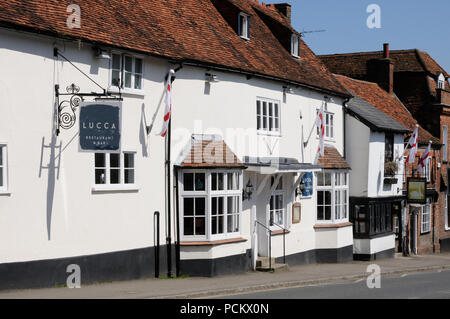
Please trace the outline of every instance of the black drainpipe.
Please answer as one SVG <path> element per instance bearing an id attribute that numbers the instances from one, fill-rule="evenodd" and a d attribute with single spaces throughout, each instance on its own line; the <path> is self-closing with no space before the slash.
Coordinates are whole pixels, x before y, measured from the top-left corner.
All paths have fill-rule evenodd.
<path id="1" fill-rule="evenodd" d="M 178 174 L 179 170 L 178 166 L 175 166 L 174 168 L 175 182 L 174 180 L 175 186 L 175 202 L 176 208 L 175 206 L 176 212 L 176 245 L 175 249 L 176 255 L 176 276 L 179 277 L 180 275 L 180 229 L 179 208 L 179 195 Z"/>
<path id="2" fill-rule="evenodd" d="M 348 113 L 347 108 L 347 103 L 350 101 L 351 97 L 349 97 L 345 99 L 342 105 L 343 105 L 343 109 L 344 113 L 343 120 L 343 158 L 346 159 L 347 159 L 346 154 L 346 116 L 344 116 Z"/>
<path id="3" fill-rule="evenodd" d="M 171 151 L 170 153 L 171 145 L 171 131 L 172 113 L 169 122 L 168 127 L 166 151 L 166 184 L 167 200 L 166 204 L 167 210 L 167 235 L 166 239 L 167 251 L 167 273 L 169 278 L 173 277 L 172 276 L 172 261 L 171 232 L 171 193 L 170 170 L 170 165 Z"/>

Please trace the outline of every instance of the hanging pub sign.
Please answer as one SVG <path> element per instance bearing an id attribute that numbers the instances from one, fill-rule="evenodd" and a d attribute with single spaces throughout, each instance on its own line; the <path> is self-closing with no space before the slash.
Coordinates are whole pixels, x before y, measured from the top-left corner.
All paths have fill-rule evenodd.
<path id="1" fill-rule="evenodd" d="M 407 179 L 407 202 L 409 203 L 426 204 L 426 178 L 417 178 L 411 177 Z"/>
<path id="2" fill-rule="evenodd" d="M 99 101 L 97 102 L 83 102 L 80 104 L 79 123 L 79 149 L 83 152 L 100 152 L 98 153 L 116 152 L 120 151 L 121 143 L 121 102 L 117 101 Z"/>
<path id="3" fill-rule="evenodd" d="M 311 172 L 305 172 L 301 178 L 302 179 L 300 185 L 301 196 L 305 198 L 306 197 L 312 197 L 313 195 L 313 173 Z"/>

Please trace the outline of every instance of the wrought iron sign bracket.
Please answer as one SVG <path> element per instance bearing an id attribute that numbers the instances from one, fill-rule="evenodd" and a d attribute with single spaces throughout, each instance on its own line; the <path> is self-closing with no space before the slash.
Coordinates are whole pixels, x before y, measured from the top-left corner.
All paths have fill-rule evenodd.
<path id="1" fill-rule="evenodd" d="M 65 89 L 67 93 L 60 93 L 60 88 L 59 84 L 55 84 L 55 93 L 57 109 L 56 120 L 56 135 L 58 136 L 61 128 L 64 129 L 70 129 L 76 124 L 76 112 L 81 102 L 83 102 L 86 97 L 91 97 L 95 100 L 111 100 L 122 101 L 123 99 L 119 88 L 119 94 L 112 94 L 102 87 L 65 57 L 60 53 L 59 53 L 57 48 L 54 48 L 54 56 L 56 57 L 60 56 L 91 81 L 103 90 L 102 94 L 95 92 L 85 93 L 80 92 L 80 87 L 73 83 Z M 68 98 L 60 102 L 60 97 L 66 97 Z"/>

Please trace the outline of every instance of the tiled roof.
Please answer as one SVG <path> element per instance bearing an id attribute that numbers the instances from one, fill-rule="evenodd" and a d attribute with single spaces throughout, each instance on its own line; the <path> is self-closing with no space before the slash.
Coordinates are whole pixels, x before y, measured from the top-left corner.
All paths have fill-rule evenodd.
<path id="1" fill-rule="evenodd" d="M 219 67 L 237 71 L 243 71 L 252 75 L 279 79 L 341 95 L 347 94 L 322 63 L 302 40 L 301 45 L 301 58 L 297 59 L 291 56 L 289 51 L 284 48 L 256 11 L 264 13 L 285 26 L 289 21 L 273 7 L 260 4 L 251 0 L 221 0 L 221 3 L 237 6 L 251 15 L 250 41 L 242 39 L 220 13 L 211 0 L 76 0 L 81 9 L 81 28 L 68 28 L 66 22 L 69 15 L 66 10 L 68 5 L 72 4 L 73 0 L 2 0 L 0 4 L 0 26 L 18 29 L 71 39 L 77 39 L 106 46 L 118 47 L 160 57 L 168 58 L 177 62 L 193 62 L 212 67 Z"/>
<path id="2" fill-rule="evenodd" d="M 348 103 L 347 106 L 348 110 L 353 114 L 357 116 L 357 118 L 374 130 L 380 131 L 384 131 L 400 133 L 410 133 L 411 131 L 401 124 L 383 112 L 379 110 L 374 106 L 370 104 L 358 96 L 354 96 Z"/>
<path id="3" fill-rule="evenodd" d="M 358 96 L 404 126 L 412 132 L 415 128 L 416 124 L 418 124 L 411 114 L 399 99 L 394 94 L 390 94 L 381 88 L 378 84 L 361 80 L 357 80 L 341 75 L 335 75 L 339 82 L 351 93 Z M 440 144 L 439 139 L 435 138 L 427 131 L 420 126 L 419 127 L 419 143 L 426 144 L 431 140 L 435 143 Z"/>
<path id="4" fill-rule="evenodd" d="M 223 140 L 210 140 L 192 140 L 191 147 L 187 152 L 185 157 L 183 158 L 180 166 L 184 168 L 245 168 L 245 166 L 231 150 Z"/>
<path id="5" fill-rule="evenodd" d="M 324 157 L 319 156 L 318 164 L 322 166 L 325 169 L 351 169 L 350 165 L 346 162 L 346 161 L 340 154 L 336 148 L 329 146 L 325 146 L 324 151 Z"/>
<path id="6" fill-rule="evenodd" d="M 367 61 L 374 59 L 379 59 L 383 58 L 383 51 L 376 51 L 372 52 L 366 52 L 339 54 L 325 55 L 319 56 L 321 59 L 327 66 L 331 72 L 348 76 L 360 79 L 364 79 L 366 75 L 366 67 Z M 410 50 L 390 50 L 390 58 L 394 64 L 395 68 L 395 72 L 427 72 L 437 77 L 442 72 L 447 79 L 450 75 L 426 52 L 415 49 Z"/>

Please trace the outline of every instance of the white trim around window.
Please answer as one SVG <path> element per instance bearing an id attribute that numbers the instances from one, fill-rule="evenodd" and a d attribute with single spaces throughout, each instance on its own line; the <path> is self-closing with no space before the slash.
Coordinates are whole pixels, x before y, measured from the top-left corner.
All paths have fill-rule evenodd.
<path id="1" fill-rule="evenodd" d="M 279 226 L 275 225 L 271 225 L 271 219 L 275 223 L 285 228 L 286 228 L 286 213 L 285 208 L 285 193 L 284 189 L 285 189 L 283 181 L 283 177 L 280 177 L 277 187 L 275 189 L 272 193 L 269 202 L 269 226 L 272 231 L 281 230 Z M 272 175 L 271 180 L 271 188 L 273 185 L 274 181 L 276 177 Z"/>
<path id="2" fill-rule="evenodd" d="M 447 193 L 445 197 L 445 229 L 446 231 L 450 230 L 450 224 L 449 226 L 450 220 L 450 213 L 448 203 L 449 205 L 449 196 L 448 191 L 447 189 Z"/>
<path id="3" fill-rule="evenodd" d="M 445 89 L 445 76 L 441 73 L 438 78 L 437 83 L 437 89 Z"/>
<path id="4" fill-rule="evenodd" d="M 300 54 L 300 36 L 297 34 L 292 34 L 291 39 L 291 55 L 297 58 L 299 58 Z"/>
<path id="5" fill-rule="evenodd" d="M 427 200 L 427 204 L 422 207 L 421 214 L 421 234 L 427 233 L 431 231 L 431 217 L 432 207 L 431 202 L 428 198 Z"/>
<path id="6" fill-rule="evenodd" d="M 8 192 L 8 162 L 7 144 L 2 142 L 0 142 L 0 194 L 7 194 Z"/>
<path id="7" fill-rule="evenodd" d="M 94 153 L 94 186 L 92 187 L 92 191 L 138 191 L 139 189 L 136 183 L 136 152 L 123 152 L 119 153 Z"/>
<path id="8" fill-rule="evenodd" d="M 130 54 L 116 51 L 112 51 L 109 68 L 109 82 L 108 91 L 112 93 L 122 93 L 143 96 L 144 94 L 144 85 L 145 61 L 143 56 Z"/>
<path id="9" fill-rule="evenodd" d="M 326 110 L 324 110 L 325 118 L 325 140 L 334 141 L 335 137 L 334 118 L 335 113 L 330 112 Z M 317 128 L 316 133 L 317 140 L 319 137 L 319 128 Z M 316 115 L 318 114 L 320 110 L 318 108 L 316 111 Z"/>
<path id="10" fill-rule="evenodd" d="M 261 134 L 280 136 L 281 134 L 281 112 L 280 101 L 265 98 L 257 97 L 256 105 L 257 125 L 257 132 Z"/>
<path id="11" fill-rule="evenodd" d="M 425 177 L 428 184 L 429 183 L 431 182 L 431 165 L 432 157 L 430 157 L 427 161 L 426 159 L 426 163 L 424 167 L 424 173 L 423 177 Z"/>
<path id="12" fill-rule="evenodd" d="M 249 15 L 242 12 L 240 12 L 238 16 L 238 33 L 240 37 L 246 40 L 249 40 L 250 38 L 250 17 Z"/>
<path id="13" fill-rule="evenodd" d="M 181 241 L 212 241 L 229 239 L 241 237 L 242 225 L 242 192 L 243 174 L 241 170 L 191 169 L 183 169 L 180 174 L 179 181 L 180 189 L 179 200 Z"/>
<path id="14" fill-rule="evenodd" d="M 348 222 L 349 218 L 349 177 L 347 171 L 322 170 L 324 171 L 316 173 L 316 204 L 316 224 L 335 224 Z"/>

